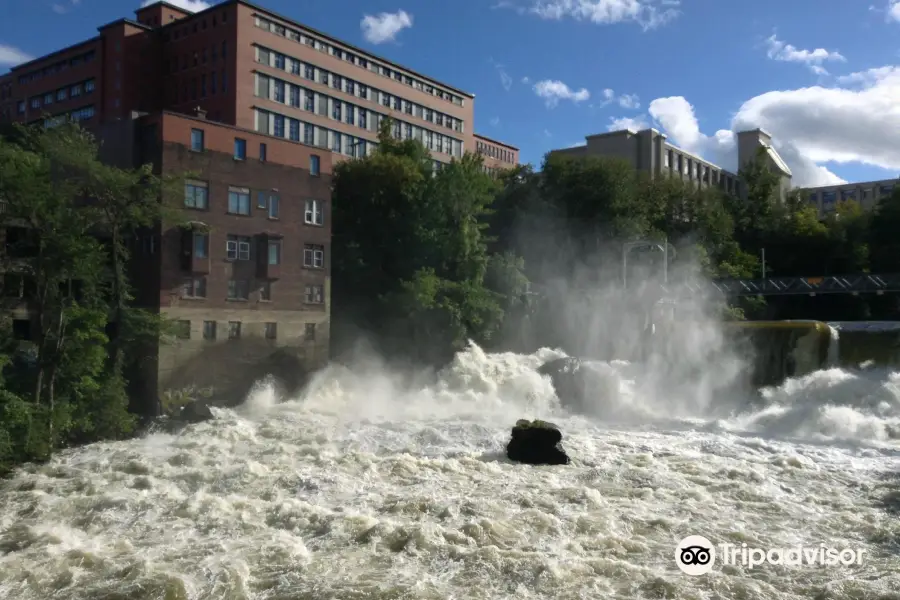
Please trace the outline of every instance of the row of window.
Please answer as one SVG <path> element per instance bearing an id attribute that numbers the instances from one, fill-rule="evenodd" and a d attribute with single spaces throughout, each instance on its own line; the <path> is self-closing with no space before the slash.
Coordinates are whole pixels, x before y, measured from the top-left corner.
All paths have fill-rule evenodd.
<path id="1" fill-rule="evenodd" d="M 192 324 L 190 320 L 182 320 L 175 323 L 175 334 L 176 338 L 186 340 L 191 339 L 192 328 Z M 218 322 L 204 320 L 202 327 L 202 336 L 204 340 L 211 341 L 217 340 L 218 334 Z M 229 321 L 227 324 L 227 336 L 229 340 L 234 340 L 241 339 L 243 327 L 243 323 L 239 321 Z M 273 322 L 264 323 L 263 331 L 265 339 L 273 340 L 277 339 L 277 323 Z M 316 340 L 316 323 L 306 323 L 304 330 L 304 342 L 311 342 Z"/>
<path id="2" fill-rule="evenodd" d="M 515 163 L 515 153 L 511 151 L 489 144 L 477 140 L 476 145 L 476 151 L 479 153 L 489 157 L 509 163 Z"/>
<path id="3" fill-rule="evenodd" d="M 203 276 L 186 277 L 183 281 L 180 295 L 182 299 L 193 300 L 205 300 L 207 296 L 207 277 Z M 227 299 L 233 301 L 245 301 L 250 299 L 251 281 L 243 279 L 231 279 L 228 283 Z M 325 301 L 324 285 L 318 284 L 306 284 L 304 290 L 303 303 L 310 305 L 323 305 Z M 272 281 L 258 281 L 256 289 L 259 294 L 259 300 L 263 302 L 271 302 L 273 298 Z"/>
<path id="4" fill-rule="evenodd" d="M 263 47 L 256 46 L 256 56 L 257 62 L 321 84 L 365 100 L 371 101 L 437 125 L 459 132 L 464 131 L 464 122 L 441 112 L 365 85 L 343 76 Z"/>
<path id="5" fill-rule="evenodd" d="M 265 30 L 315 49 L 375 73 L 410 86 L 422 92 L 436 96 L 442 99 L 460 106 L 464 106 L 464 99 L 458 95 L 440 89 L 419 79 L 350 52 L 300 31 L 290 28 L 257 14 L 255 18 L 256 26 Z"/>
<path id="6" fill-rule="evenodd" d="M 183 79 L 180 84 L 180 97 L 179 93 L 179 81 L 171 82 L 168 89 L 169 100 L 172 104 L 183 103 L 212 96 L 218 92 L 225 93 L 228 86 L 227 71 L 223 68 L 220 72 L 212 71 L 190 79 Z"/>
<path id="7" fill-rule="evenodd" d="M 70 98 L 75 99 L 84 95 L 88 95 L 95 91 L 95 79 L 92 78 L 82 82 L 77 83 L 57 89 L 55 92 L 49 92 L 42 95 L 35 96 L 30 99 L 30 108 L 34 110 L 40 109 L 44 106 L 52 105 L 55 102 L 61 102 Z M 26 104 L 24 100 L 17 103 L 17 110 L 19 114 L 26 114 Z"/>
<path id="8" fill-rule="evenodd" d="M 671 149 L 667 149 L 664 155 L 664 167 L 674 172 L 685 174 L 690 178 L 717 185 L 730 193 L 738 193 L 739 182 L 736 177 L 706 165 L 697 160 L 686 155 L 678 154 Z"/>
<path id="9" fill-rule="evenodd" d="M 265 75 L 256 73 L 256 96 L 305 110 L 324 117 L 368 130 L 372 127 L 376 129 L 380 126 L 381 120 L 387 116 Z M 432 150 L 460 158 L 463 153 L 463 141 L 394 118 L 395 137 L 399 139 L 417 139 Z M 277 137 L 286 137 L 298 141 L 300 136 L 292 137 L 291 127 L 299 127 L 299 121 L 288 118 L 288 127 L 286 131 L 283 116 L 276 113 L 270 113 L 276 116 L 267 123 L 265 118 L 257 118 L 258 130 L 269 132 Z M 323 139 L 310 138 L 304 132 L 304 143 L 330 148 L 334 151 L 353 156 L 366 155 L 350 148 L 354 143 L 344 145 L 341 132 L 331 132 Z"/>
<path id="10" fill-rule="evenodd" d="M 185 193 L 184 204 L 185 208 L 200 210 L 209 210 L 209 196 L 208 181 L 188 180 L 185 184 Z M 231 214 L 251 216 L 251 192 L 249 188 L 244 188 L 229 186 L 227 212 Z M 280 219 L 280 195 L 271 191 L 256 191 L 256 208 L 265 211 L 269 219 Z M 320 226 L 324 224 L 323 207 L 321 200 L 309 199 L 305 201 L 304 224 Z"/>
<path id="11" fill-rule="evenodd" d="M 307 123 L 284 115 L 261 109 L 255 109 L 255 130 L 264 134 L 301 142 L 308 145 L 331 149 L 333 152 L 355 157 L 364 157 L 379 144 L 311 123 Z M 464 153 L 461 141 L 398 121 L 393 121 L 392 135 L 396 139 L 416 139 L 430 150 L 459 158 Z M 384 116 L 376 115 L 376 120 L 379 127 Z"/>
<path id="12" fill-rule="evenodd" d="M 206 17 L 194 20 L 193 24 L 175 25 L 167 27 L 163 32 L 163 37 L 164 41 L 175 41 L 186 38 L 192 33 L 196 33 L 207 30 L 207 22 Z M 218 23 L 218 18 L 216 14 L 211 14 L 210 19 L 211 27 L 216 27 Z M 227 23 L 227 11 L 220 12 L 221 23 Z"/>
<path id="13" fill-rule="evenodd" d="M 191 131 L 190 147 L 192 151 L 199 152 L 205 151 L 205 130 L 194 127 Z M 247 156 L 247 139 L 235 137 L 233 156 L 235 160 L 246 160 Z M 321 172 L 320 167 L 321 162 L 319 155 L 310 155 L 309 171 L 311 176 L 319 176 Z M 260 143 L 258 157 L 261 162 L 267 161 L 267 147 L 265 143 Z"/>
<path id="14" fill-rule="evenodd" d="M 183 54 L 176 58 L 172 58 L 164 60 L 164 71 L 170 73 L 174 73 L 207 64 L 208 61 L 215 65 L 220 57 L 225 61 L 228 49 L 227 40 L 223 40 L 221 44 L 217 43 L 209 47 L 194 51 L 189 54 Z"/>
<path id="15" fill-rule="evenodd" d="M 48 128 L 54 127 L 70 120 L 76 122 L 88 120 L 95 116 L 95 106 L 91 105 L 77 109 L 45 119 L 43 125 Z"/>
<path id="16" fill-rule="evenodd" d="M 876 191 L 878 192 L 878 197 L 883 198 L 891 195 L 893 191 L 893 184 L 886 184 L 880 186 L 877 190 L 874 188 L 852 188 L 840 190 L 840 195 L 841 201 L 865 201 L 874 200 Z M 836 204 L 838 195 L 838 190 L 826 190 L 821 192 L 822 203 L 823 207 L 829 207 Z M 809 203 L 817 205 L 820 191 L 811 191 L 808 198 Z"/>
<path id="17" fill-rule="evenodd" d="M 18 76 L 18 84 L 24 84 L 41 79 L 42 77 L 51 76 L 55 74 L 66 70 L 71 67 L 75 67 L 82 64 L 91 62 L 96 58 L 96 54 L 94 50 L 90 50 L 67 59 L 63 59 L 51 65 Z"/>
<path id="18" fill-rule="evenodd" d="M 253 260 L 253 238 L 249 236 L 234 235 L 230 234 L 226 238 L 225 257 L 227 261 L 236 262 Z M 317 244 L 303 244 L 303 267 L 311 269 L 325 269 L 325 249 L 323 245 Z M 210 257 L 210 234 L 206 232 L 194 232 L 192 238 L 192 257 L 200 259 Z M 281 265 L 283 258 L 282 239 L 269 239 L 266 248 L 268 265 Z"/>

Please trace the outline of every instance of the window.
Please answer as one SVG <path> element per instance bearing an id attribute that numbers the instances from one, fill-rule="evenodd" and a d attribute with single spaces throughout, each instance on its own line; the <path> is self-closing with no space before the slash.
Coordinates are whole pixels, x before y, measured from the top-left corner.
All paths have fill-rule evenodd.
<path id="1" fill-rule="evenodd" d="M 267 192 L 260 191 L 257 196 L 258 200 L 257 201 L 257 207 L 261 209 L 265 209 L 267 205 L 266 201 L 267 197 Z"/>
<path id="2" fill-rule="evenodd" d="M 229 339 L 240 339 L 241 335 L 241 322 L 237 321 L 229 321 Z"/>
<path id="3" fill-rule="evenodd" d="M 203 338 L 206 340 L 215 340 L 217 336 L 217 321 L 203 321 Z"/>
<path id="4" fill-rule="evenodd" d="M 280 240 L 270 240 L 268 243 L 268 265 L 279 265 L 281 262 L 281 249 L 282 245 Z"/>
<path id="5" fill-rule="evenodd" d="M 217 90 L 217 73 L 214 71 L 210 73 L 210 94 L 216 94 Z"/>
<path id="6" fill-rule="evenodd" d="M 275 194 L 271 194 L 269 197 L 268 210 L 268 218 L 273 219 L 278 219 L 280 215 L 280 200 L 279 196 Z"/>
<path id="7" fill-rule="evenodd" d="M 324 303 L 324 286 L 320 285 L 305 285 L 305 302 L 308 304 L 320 304 Z"/>
<path id="8" fill-rule="evenodd" d="M 307 244 L 304 248 L 304 266 L 310 268 L 324 268 L 324 246 Z"/>
<path id="9" fill-rule="evenodd" d="M 226 244 L 226 255 L 228 260 L 239 260 L 243 261 L 250 260 L 250 238 L 242 236 L 229 235 Z"/>
<path id="10" fill-rule="evenodd" d="M 208 184 L 205 182 L 189 180 L 185 182 L 185 197 L 184 204 L 186 208 L 204 210 L 208 209 Z"/>
<path id="11" fill-rule="evenodd" d="M 207 282 L 205 277 L 195 277 L 183 279 L 181 298 L 205 298 L 207 291 Z"/>
<path id="12" fill-rule="evenodd" d="M 323 212 L 321 202 L 318 200 L 311 199 L 306 201 L 305 206 L 305 223 L 313 225 L 323 225 Z"/>
<path id="13" fill-rule="evenodd" d="M 249 296 L 249 281 L 245 280 L 235 280 L 233 279 L 228 281 L 228 300 L 247 300 Z"/>
<path id="14" fill-rule="evenodd" d="M 192 237 L 192 252 L 194 258 L 208 258 L 208 234 L 204 233 L 195 232 Z"/>
<path id="15" fill-rule="evenodd" d="M 266 322 L 265 325 L 265 339 L 273 340 L 277 338 L 277 323 L 273 322 Z"/>
<path id="16" fill-rule="evenodd" d="M 268 302 L 272 300 L 271 289 L 271 282 L 265 281 L 267 282 L 262 282 L 259 289 L 260 293 L 260 300 Z"/>
<path id="17" fill-rule="evenodd" d="M 204 131 L 200 129 L 191 129 L 191 150 L 199 152 L 204 150 Z"/>
<path id="18" fill-rule="evenodd" d="M 188 320 L 178 320 L 175 325 L 175 337 L 179 339 L 190 339 L 191 322 Z"/>
<path id="19" fill-rule="evenodd" d="M 228 214 L 250 215 L 250 191 L 246 188 L 229 187 L 228 206 Z"/>
<path id="20" fill-rule="evenodd" d="M 315 323 L 305 323 L 305 341 L 315 341 L 316 326 Z"/>
<path id="21" fill-rule="evenodd" d="M 284 130 L 285 118 L 281 115 L 275 115 L 273 123 L 273 134 L 275 137 L 284 138 Z"/>
<path id="22" fill-rule="evenodd" d="M 313 176 L 320 176 L 320 157 L 317 155 L 310 155 L 310 174 Z"/>
<path id="23" fill-rule="evenodd" d="M 332 132 L 332 150 L 338 153 L 342 152 L 342 135 L 338 132 Z"/>
<path id="24" fill-rule="evenodd" d="M 92 78 L 92 80 L 89 80 L 84 83 L 84 90 L 86 94 L 89 93 L 93 92 L 95 88 L 95 82 Z"/>
<path id="25" fill-rule="evenodd" d="M 259 154 L 259 160 L 264 163 L 267 159 L 267 147 L 265 143 L 261 143 L 260 145 Z"/>
<path id="26" fill-rule="evenodd" d="M 25 101 L 19 101 L 17 104 L 17 112 L 20 114 L 24 114 L 26 111 L 26 105 Z"/>
<path id="27" fill-rule="evenodd" d="M 308 124 L 304 124 L 304 143 L 308 145 L 313 145 L 314 141 L 314 130 L 312 125 L 307 123 Z"/>
<path id="28" fill-rule="evenodd" d="M 67 96 L 67 89 L 64 88 L 62 89 L 57 90 L 56 95 L 56 100 L 58 101 L 62 101 L 66 100 Z"/>
<path id="29" fill-rule="evenodd" d="M 239 138 L 235 138 L 234 143 L 234 158 L 240 160 L 244 160 L 246 156 L 246 140 Z"/>
<path id="30" fill-rule="evenodd" d="M 669 169 L 671 162 L 671 157 L 672 153 L 671 151 L 667 151 L 664 156 L 664 166 Z"/>

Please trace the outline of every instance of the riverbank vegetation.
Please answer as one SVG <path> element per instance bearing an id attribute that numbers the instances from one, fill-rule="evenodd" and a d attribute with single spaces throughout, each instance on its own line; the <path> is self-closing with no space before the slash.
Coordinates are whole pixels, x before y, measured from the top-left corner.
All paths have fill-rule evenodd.
<path id="1" fill-rule="evenodd" d="M 138 232 L 162 218 L 162 198 L 170 182 L 155 176 L 151 165 L 138 169 L 120 169 L 102 163 L 98 147 L 92 136 L 72 123 L 47 130 L 15 127 L 0 138 L 0 216 L 3 226 L 3 316 L 0 322 L 0 473 L 21 462 L 45 460 L 54 450 L 74 444 L 125 437 L 133 431 L 137 420 L 129 410 L 127 373 L 146 343 L 157 343 L 164 326 L 156 314 L 132 306 L 128 264 Z"/>

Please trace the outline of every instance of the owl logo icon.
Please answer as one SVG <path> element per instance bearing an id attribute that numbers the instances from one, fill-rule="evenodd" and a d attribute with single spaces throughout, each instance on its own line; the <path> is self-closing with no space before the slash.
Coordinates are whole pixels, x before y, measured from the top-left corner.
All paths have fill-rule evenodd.
<path id="1" fill-rule="evenodd" d="M 681 540 L 675 550 L 675 562 L 679 569 L 686 574 L 693 576 L 699 576 L 710 572 L 715 564 L 715 548 L 711 541 L 702 536 L 692 535 Z"/>

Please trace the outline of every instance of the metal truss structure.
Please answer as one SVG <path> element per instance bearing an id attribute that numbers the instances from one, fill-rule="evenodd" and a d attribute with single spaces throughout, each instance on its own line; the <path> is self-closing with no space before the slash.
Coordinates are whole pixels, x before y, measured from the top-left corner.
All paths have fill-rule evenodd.
<path id="1" fill-rule="evenodd" d="M 858 294 L 900 292 L 900 273 L 884 274 L 862 274 L 807 277 L 788 277 L 757 279 L 721 279 L 703 283 L 675 283 L 664 286 L 668 296 L 680 297 L 715 292 L 727 297 L 760 295 L 768 296 L 803 295 L 813 296 L 821 294 Z"/>

